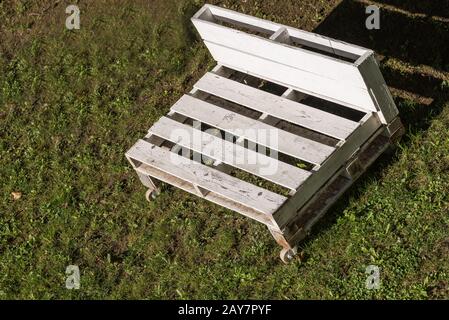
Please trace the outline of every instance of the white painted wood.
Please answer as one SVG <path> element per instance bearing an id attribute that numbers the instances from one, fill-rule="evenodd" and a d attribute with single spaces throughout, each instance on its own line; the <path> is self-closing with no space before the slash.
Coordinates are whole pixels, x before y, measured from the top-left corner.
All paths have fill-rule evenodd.
<path id="1" fill-rule="evenodd" d="M 226 27 L 207 21 L 197 20 L 196 26 L 204 41 L 212 43 L 239 51 L 268 60 L 291 67 L 291 72 L 299 76 L 303 73 L 312 73 L 320 77 L 332 79 L 338 81 L 342 81 L 348 85 L 366 89 L 364 82 L 356 66 L 349 62 L 341 60 L 305 49 L 301 47 L 293 46 Z"/>
<path id="2" fill-rule="evenodd" d="M 319 218 L 323 216 L 325 213 L 349 187 L 353 184 L 355 180 L 341 178 L 345 175 L 343 167 L 321 188 L 299 212 L 294 219 L 301 219 L 306 223 L 302 227 L 303 231 L 309 231 Z M 379 129 L 369 140 L 364 143 L 360 150 L 360 154 L 364 154 L 363 159 L 365 160 L 360 163 L 362 171 L 365 171 L 388 147 L 390 143 L 386 142 L 382 143 L 380 137 L 382 133 L 383 129 Z M 291 243 L 296 243 L 302 239 L 298 238 L 294 235 L 290 234 L 286 236 Z M 329 192 L 328 188 L 332 183 L 337 183 L 338 185 L 331 188 L 333 192 Z M 300 217 L 305 215 L 309 218 L 305 221 Z M 326 200 L 327 201 L 323 201 L 323 195 Z M 317 203 L 320 204 L 317 209 Z"/>
<path id="3" fill-rule="evenodd" d="M 281 27 L 273 34 L 269 37 L 269 39 L 274 41 L 288 44 L 290 36 L 287 29 L 285 27 Z"/>
<path id="4" fill-rule="evenodd" d="M 335 149 L 335 148 L 307 139 L 277 128 L 262 122 L 225 109 L 187 95 L 185 95 L 172 106 L 171 110 L 183 115 L 241 137 L 291 156 L 314 164 L 322 164 Z M 268 138 L 270 132 L 277 135 L 277 139 L 274 141 Z M 260 136 L 256 130 L 264 130 Z"/>
<path id="5" fill-rule="evenodd" d="M 221 11 L 222 7 L 217 7 L 213 8 L 213 6 L 205 5 L 208 6 L 202 15 L 198 19 L 196 16 L 192 17 L 192 22 L 197 20 L 202 21 L 206 21 L 214 23 L 219 23 L 224 22 L 240 27 L 249 29 L 253 32 L 257 32 L 269 36 L 273 34 L 279 27 L 273 24 L 269 21 L 259 19 L 261 23 L 253 24 L 252 21 L 251 16 L 247 16 L 249 19 L 233 19 L 231 15 L 223 14 L 216 14 L 215 8 Z M 229 12 L 234 13 L 233 11 L 229 10 Z"/>
<path id="6" fill-rule="evenodd" d="M 136 167 L 136 171 L 141 175 L 151 176 L 165 183 L 167 183 L 187 192 L 191 193 L 197 196 L 202 196 L 197 193 L 195 188 L 193 184 L 189 182 L 175 177 L 167 173 L 149 165 L 142 163 L 140 166 Z M 130 153 L 135 152 L 130 149 Z M 134 153 L 132 154 L 135 156 L 137 155 Z M 161 149 L 164 150 L 166 149 Z"/>
<path id="7" fill-rule="evenodd" d="M 281 229 L 296 215 L 297 211 L 342 167 L 351 156 L 363 144 L 381 127 L 381 123 L 376 114 L 373 113 L 370 118 L 365 121 L 348 139 L 342 146 L 333 153 L 319 169 L 306 181 L 302 185 L 298 190 L 280 210 L 275 213 L 274 217 L 280 229 Z"/>
<path id="8" fill-rule="evenodd" d="M 203 198 L 207 200 L 234 211 L 268 226 L 272 228 L 276 228 L 271 215 L 262 213 L 254 209 L 235 202 L 219 194 L 209 191 L 204 195 L 198 195 L 196 190 L 192 184 L 148 165 L 143 164 L 136 168 L 136 170 L 139 175 L 147 175 L 174 186 L 182 190 Z"/>
<path id="9" fill-rule="evenodd" d="M 125 154 L 144 185 L 151 189 L 156 188 L 154 182 L 163 181 L 215 203 L 266 224 L 279 244 L 286 249 L 292 249 L 293 242 L 301 238 L 330 205 L 386 147 L 401 132 L 401 123 L 396 119 L 398 112 L 372 51 L 318 35 L 206 4 L 192 19 L 218 65 L 213 72 L 205 75 L 195 86 L 190 95 L 183 96 L 172 108 L 168 117 L 163 117 L 150 129 L 145 141 L 141 139 Z M 308 95 L 325 99 L 366 113 L 362 120 L 355 122 L 298 102 Z M 285 86 L 286 90 L 280 97 L 241 83 L 227 79 L 235 70 Z M 228 175 L 235 167 L 290 189 L 290 199 Z M 258 144 L 316 165 L 310 172 L 266 156 L 250 149 Z M 215 132 L 203 133 L 200 126 L 182 124 L 188 117 L 237 136 L 237 143 L 224 140 Z M 248 134 L 240 129 L 278 130 L 278 143 Z M 243 106 L 237 113 L 216 98 L 207 102 L 203 100 L 210 94 Z M 187 158 L 178 155 L 161 144 L 165 139 L 175 143 L 173 150 L 188 151 Z M 207 165 L 188 159 L 193 150 L 193 156 L 207 156 Z M 345 170 L 349 172 L 347 182 L 341 184 L 337 179 Z M 279 129 L 275 125 L 295 128 L 298 135 Z M 313 140 L 334 145 L 335 140 L 318 133 L 340 139 L 334 148 Z M 370 143 L 379 136 L 383 138 L 385 145 Z M 269 173 L 261 169 L 272 166 L 278 169 Z M 368 146 L 372 155 L 359 155 Z M 247 32 L 236 30 L 243 27 Z M 252 157 L 255 163 L 248 161 Z M 328 185 L 335 180 L 335 185 Z M 299 135 L 307 135 L 308 139 Z"/>
<path id="10" fill-rule="evenodd" d="M 150 128 L 150 132 L 156 135 L 209 157 L 240 169 L 292 190 L 296 190 L 311 174 L 307 171 L 290 165 L 225 140 L 180 123 L 163 116 L 159 121 Z M 268 168 L 273 168 L 273 170 L 268 170 Z"/>
<path id="11" fill-rule="evenodd" d="M 399 112 L 389 90 L 381 73 L 379 67 L 375 58 L 374 53 L 370 52 L 360 58 L 356 63 L 365 82 L 378 111 L 381 121 L 385 124 L 389 123 L 397 116 Z"/>
<path id="12" fill-rule="evenodd" d="M 255 110 L 292 123 L 324 134 L 339 139 L 346 139 L 359 125 L 358 123 L 332 114 L 288 99 L 274 95 L 240 83 L 211 73 L 206 73 L 194 86 L 198 89 Z"/>
<path id="13" fill-rule="evenodd" d="M 333 39 L 319 35 L 319 34 L 307 32 L 303 30 L 286 27 L 287 32 L 289 37 L 289 41 L 294 41 L 300 44 L 303 44 L 329 53 L 338 55 L 347 58 L 351 59 L 355 61 L 369 50 L 368 49 L 349 44 L 339 40 Z"/>
<path id="14" fill-rule="evenodd" d="M 225 66 L 247 73 L 266 80 L 272 81 L 308 94 L 350 107 L 365 112 L 377 111 L 374 104 L 366 89 L 349 86 L 343 82 L 321 77 L 313 73 L 304 72 L 302 73 L 292 72 L 292 68 L 287 65 L 281 64 L 222 46 L 209 42 L 204 42 L 216 60 Z"/>
<path id="15" fill-rule="evenodd" d="M 202 13 L 208 11 L 209 21 L 212 21 L 214 16 L 227 21 L 230 21 L 238 23 L 243 23 L 248 26 L 253 26 L 256 28 L 260 28 L 274 32 L 280 28 L 285 27 L 291 35 L 317 45 L 324 46 L 337 50 L 342 51 L 342 54 L 352 55 L 349 57 L 362 55 L 368 50 L 364 48 L 327 37 L 280 24 L 237 12 L 227 9 L 207 4 L 201 8 L 197 14 L 192 19 L 195 24 L 195 20 L 200 19 Z"/>
<path id="16" fill-rule="evenodd" d="M 218 64 L 210 71 L 218 75 L 222 76 L 226 78 L 228 78 L 236 71 L 231 69 L 223 67 L 221 64 Z M 194 95 L 197 91 L 198 90 L 194 88 L 190 93 Z"/>
<path id="17" fill-rule="evenodd" d="M 218 7 L 206 5 L 192 19 L 210 52 L 219 63 L 270 80 L 291 85 L 299 90 L 318 97 L 326 98 L 337 103 L 360 110 L 369 111 L 377 111 L 376 102 L 367 87 L 366 80 L 361 74 L 356 63 L 362 57 L 373 52 L 370 50 L 301 30 L 249 16 Z M 230 27 L 220 25 L 219 20 L 269 34 L 266 38 L 237 30 Z M 316 49 L 353 59 L 353 63 L 314 52 Z M 293 40 L 298 46 L 289 45 Z M 314 50 L 306 49 L 313 46 Z"/>
<path id="18" fill-rule="evenodd" d="M 193 161 L 151 144 L 143 140 L 140 140 L 125 154 L 130 158 L 162 171 L 182 180 L 189 182 L 207 190 L 213 192 L 233 201 L 252 208 L 266 215 L 271 215 L 285 202 L 286 198 L 282 196 L 240 180 L 214 169 Z M 176 165 L 171 162 L 170 159 L 176 159 Z"/>
<path id="19" fill-rule="evenodd" d="M 239 204 L 220 195 L 216 193 L 211 192 L 203 198 L 207 200 L 219 205 L 223 207 L 239 213 L 247 217 L 251 218 L 264 224 L 275 229 L 279 230 L 274 222 L 271 215 L 267 215 L 248 207 L 247 204 L 243 205 Z"/>

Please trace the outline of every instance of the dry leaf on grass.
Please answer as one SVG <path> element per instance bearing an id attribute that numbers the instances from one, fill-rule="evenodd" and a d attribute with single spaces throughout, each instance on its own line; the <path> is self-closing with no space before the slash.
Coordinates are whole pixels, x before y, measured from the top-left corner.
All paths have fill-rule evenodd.
<path id="1" fill-rule="evenodd" d="M 12 192 L 11 194 L 13 198 L 13 200 L 19 200 L 21 198 L 22 194 L 21 192 Z"/>

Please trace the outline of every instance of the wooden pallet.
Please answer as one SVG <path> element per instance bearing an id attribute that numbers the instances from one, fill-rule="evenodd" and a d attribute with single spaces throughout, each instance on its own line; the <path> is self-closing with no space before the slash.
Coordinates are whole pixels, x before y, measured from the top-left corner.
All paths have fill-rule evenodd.
<path id="1" fill-rule="evenodd" d="M 258 221 L 266 225 L 278 243 L 282 246 L 281 258 L 285 263 L 295 255 L 297 243 L 303 238 L 318 219 L 388 146 L 392 144 L 403 132 L 397 109 L 380 72 L 372 51 L 346 43 L 210 5 L 206 5 L 191 19 L 218 65 L 198 81 L 191 92 L 180 98 L 171 108 L 170 112 L 153 125 L 144 139 L 138 141 L 126 154 L 144 185 L 148 188 L 147 200 L 157 194 L 160 182 L 167 183 Z"/>

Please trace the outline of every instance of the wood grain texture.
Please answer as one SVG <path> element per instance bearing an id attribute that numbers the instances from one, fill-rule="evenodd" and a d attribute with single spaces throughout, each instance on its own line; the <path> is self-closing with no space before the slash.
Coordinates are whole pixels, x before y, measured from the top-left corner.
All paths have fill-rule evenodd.
<path id="1" fill-rule="evenodd" d="M 298 190 L 280 210 L 275 213 L 274 217 L 280 228 L 286 225 L 290 219 L 294 217 L 299 209 L 341 168 L 342 168 L 354 153 L 381 127 L 381 123 L 376 114 L 372 114 L 362 124 L 359 129 L 356 130 L 341 147 L 334 152 L 328 159 Z"/>
<path id="2" fill-rule="evenodd" d="M 328 47 L 331 51 L 339 50 L 351 57 L 354 56 L 361 56 L 368 50 L 365 48 L 327 37 L 310 32 L 298 29 L 248 15 L 240 13 L 224 8 L 212 5 L 206 4 L 199 10 L 197 14 L 192 17 L 193 23 L 197 19 L 201 18 L 202 13 L 207 12 L 212 20 L 213 16 L 220 17 L 220 19 L 226 19 L 235 23 L 242 23 L 246 25 L 252 26 L 266 30 L 276 31 L 280 28 L 285 27 L 291 35 L 318 45 Z"/>
<path id="3" fill-rule="evenodd" d="M 311 174 L 310 172 L 290 165 L 241 146 L 225 140 L 220 137 L 204 132 L 165 117 L 162 117 L 159 121 L 150 128 L 150 132 L 174 143 L 202 154 L 214 159 L 245 171 L 249 173 L 260 177 L 291 190 L 296 190 Z"/>
<path id="4" fill-rule="evenodd" d="M 212 55 L 217 62 L 271 80 L 289 84 L 302 91 L 320 97 L 326 97 L 335 102 L 340 102 L 360 110 L 376 111 L 376 107 L 363 76 L 355 63 L 324 54 L 338 55 L 355 60 L 373 51 L 301 30 L 249 16 L 218 7 L 207 5 L 200 10 L 202 14 L 196 15 L 191 19 Z M 231 27 L 233 25 L 256 31 L 268 36 L 263 37 Z M 227 26 L 221 25 L 221 21 L 228 22 Z M 323 53 L 316 53 L 317 48 Z M 310 46 L 315 50 L 307 50 Z"/>
<path id="5" fill-rule="evenodd" d="M 198 89 L 247 107 L 306 128 L 313 130 L 338 139 L 345 139 L 360 125 L 358 123 L 306 105 L 256 89 L 238 82 L 210 73 L 206 73 L 194 86 Z"/>
<path id="6" fill-rule="evenodd" d="M 368 90 L 376 106 L 376 108 L 379 112 L 379 116 L 383 124 L 386 124 L 392 121 L 397 116 L 399 112 L 389 90 L 381 73 L 378 65 L 373 53 L 369 53 L 362 57 L 356 63 L 364 80 L 367 85 Z"/>
<path id="7" fill-rule="evenodd" d="M 285 202 L 286 198 L 270 191 L 253 185 L 209 167 L 183 157 L 149 143 L 143 140 L 139 140 L 127 153 L 127 157 L 134 159 L 144 164 L 157 169 L 170 175 L 189 183 L 193 184 L 222 196 L 235 202 L 251 208 L 267 215 L 271 215 Z"/>
<path id="8" fill-rule="evenodd" d="M 269 147 L 270 148 L 291 156 L 314 164 L 322 164 L 335 149 L 335 148 L 296 135 L 259 121 L 225 109 L 187 95 L 185 95 L 172 106 L 171 110 L 183 115 L 249 140 Z M 278 138 L 274 141 L 259 135 L 257 130 L 262 130 L 267 133 L 277 134 Z"/>

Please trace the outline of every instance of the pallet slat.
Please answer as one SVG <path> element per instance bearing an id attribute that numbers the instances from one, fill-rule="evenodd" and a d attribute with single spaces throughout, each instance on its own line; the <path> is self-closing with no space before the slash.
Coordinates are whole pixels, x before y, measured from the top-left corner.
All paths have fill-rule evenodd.
<path id="1" fill-rule="evenodd" d="M 356 132 L 339 148 L 326 161 L 314 175 L 303 184 L 296 194 L 292 196 L 283 208 L 280 209 L 274 216 L 279 226 L 283 227 L 289 219 L 290 219 L 296 214 L 297 210 L 303 206 L 313 195 L 316 192 L 342 167 L 343 167 L 353 154 L 371 137 L 378 131 L 382 124 L 374 113 L 369 116 L 366 116 L 366 120 Z"/>
<path id="2" fill-rule="evenodd" d="M 369 91 L 375 103 L 376 107 L 379 111 L 379 116 L 384 124 L 390 123 L 398 114 L 399 112 L 382 75 L 373 53 L 367 54 L 360 59 L 361 61 L 358 67 L 367 85 Z"/>
<path id="3" fill-rule="evenodd" d="M 273 81 L 287 83 L 296 88 L 316 96 L 329 98 L 349 106 L 354 106 L 359 109 L 373 112 L 378 111 L 356 64 L 315 52 L 318 47 L 325 52 L 358 58 L 358 54 L 353 54 L 349 51 L 345 55 L 345 48 L 352 48 L 344 43 L 301 32 L 293 28 L 260 21 L 238 13 L 232 13 L 218 7 L 208 6 L 203 9 L 203 13 L 191 19 L 216 62 L 233 67 Z M 273 39 L 254 35 L 253 31 L 258 31 L 272 36 L 283 27 L 285 30 L 284 35 L 278 39 L 281 43 Z M 366 49 L 353 47 L 353 51 L 365 54 L 372 51 Z M 249 28 L 248 32 L 238 30 L 241 26 Z M 235 26 L 222 26 L 221 20 Z M 315 50 L 306 50 L 307 44 Z M 290 45 L 291 40 L 298 45 Z"/>
<path id="4" fill-rule="evenodd" d="M 345 83 L 326 78 L 320 77 L 315 74 L 305 72 L 300 75 L 294 74 L 289 66 L 248 54 L 209 42 L 204 42 L 217 62 L 227 67 L 283 85 L 316 97 L 331 101 L 363 112 L 368 112 L 377 111 L 374 103 L 367 90 L 359 88 L 348 86 Z"/>
<path id="5" fill-rule="evenodd" d="M 286 201 L 285 197 L 240 180 L 214 169 L 185 158 L 174 153 L 151 144 L 143 140 L 139 140 L 127 153 L 127 157 L 138 161 L 174 176 L 182 180 L 186 181 L 231 200 L 258 211 L 267 215 L 271 215 Z M 172 163 L 171 159 L 177 163 Z"/>
<path id="6" fill-rule="evenodd" d="M 204 41 L 241 51 L 264 59 L 278 62 L 280 64 L 288 65 L 297 76 L 305 72 L 317 74 L 320 78 L 329 78 L 336 81 L 344 81 L 348 86 L 352 86 L 366 90 L 363 80 L 356 67 L 350 63 L 336 59 L 297 47 L 290 46 L 272 41 L 237 30 L 206 21 L 196 21 L 196 26 Z"/>
<path id="7" fill-rule="evenodd" d="M 298 168 L 261 154 L 233 143 L 183 124 L 163 116 L 158 122 L 151 127 L 149 131 L 153 134 L 163 138 L 181 146 L 202 154 L 219 161 L 235 167 L 294 191 L 312 174 L 308 171 Z"/>
<path id="8" fill-rule="evenodd" d="M 220 97 L 241 105 L 295 124 L 321 133 L 339 139 L 345 139 L 360 125 L 358 123 L 312 107 L 281 97 L 268 93 L 232 80 L 211 73 L 207 73 L 193 86 L 197 89 Z"/>
<path id="9" fill-rule="evenodd" d="M 233 134 L 235 134 L 256 143 L 260 143 L 278 151 L 291 156 L 314 164 L 321 164 L 336 149 L 334 148 L 288 132 L 259 121 L 222 108 L 185 94 L 180 100 L 174 104 L 171 110 L 183 115 Z M 274 142 L 269 139 L 264 139 L 258 135 L 255 130 L 266 130 L 267 134 L 271 130 L 277 130 L 278 139 Z M 246 132 L 241 130 L 246 129 L 254 130 L 254 134 Z"/>
<path id="10" fill-rule="evenodd" d="M 277 228 L 273 221 L 272 216 L 258 211 L 245 205 L 239 204 L 234 201 L 213 192 L 208 192 L 200 197 L 239 213 L 275 229 Z M 182 180 L 155 168 L 144 164 L 142 164 L 136 168 L 136 170 L 140 176 L 151 176 L 161 181 L 172 185 L 182 190 L 198 196 L 196 189 L 191 183 Z"/>
<path id="11" fill-rule="evenodd" d="M 240 13 L 224 8 L 207 4 L 194 15 L 192 20 L 199 19 L 209 10 L 210 14 L 220 18 L 220 19 L 240 23 L 275 32 L 281 28 L 285 28 L 289 33 L 290 35 L 306 41 L 314 43 L 320 46 L 324 46 L 328 47 L 330 51 L 334 51 L 338 50 L 346 54 L 347 57 L 361 56 L 368 51 L 368 49 L 341 41 L 339 40 L 327 37 L 314 33 L 298 29 L 262 19 L 252 16 Z"/>

